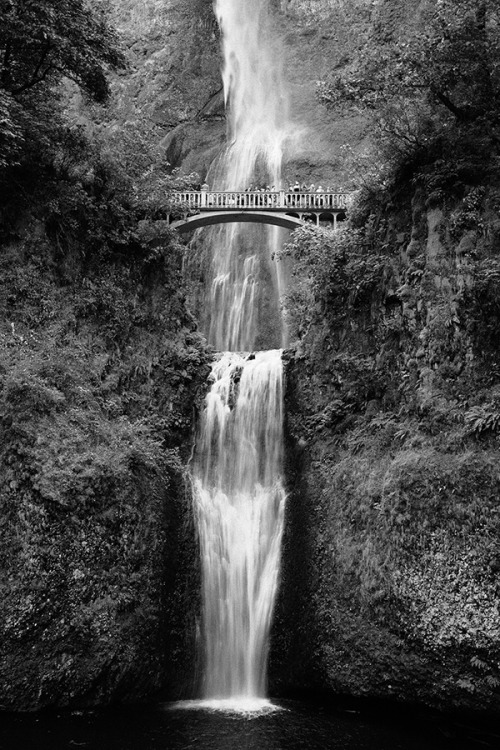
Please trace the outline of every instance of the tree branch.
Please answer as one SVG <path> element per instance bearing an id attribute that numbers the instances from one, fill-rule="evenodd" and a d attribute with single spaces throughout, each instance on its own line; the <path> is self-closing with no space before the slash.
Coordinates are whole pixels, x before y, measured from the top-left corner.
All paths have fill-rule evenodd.
<path id="1" fill-rule="evenodd" d="M 44 80 L 52 68 L 50 64 L 41 75 L 39 75 L 43 65 L 52 49 L 51 45 L 48 41 L 36 67 L 34 70 L 30 80 L 21 86 L 11 92 L 13 95 L 17 95 L 36 85 Z"/>
<path id="2" fill-rule="evenodd" d="M 462 109 L 456 106 L 447 95 L 440 91 L 435 87 L 431 85 L 430 88 L 431 93 L 450 111 L 453 113 L 458 120 L 463 121 L 467 119 L 466 112 Z"/>
<path id="3" fill-rule="evenodd" d="M 9 40 L 6 45 L 3 59 L 1 79 L 2 83 L 4 86 L 8 83 L 9 75 L 9 70 L 11 51 L 11 44 Z"/>

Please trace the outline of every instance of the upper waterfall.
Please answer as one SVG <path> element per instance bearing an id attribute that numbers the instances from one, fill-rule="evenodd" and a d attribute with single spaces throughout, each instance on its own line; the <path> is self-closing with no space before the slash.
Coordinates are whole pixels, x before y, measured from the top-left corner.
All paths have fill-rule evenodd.
<path id="1" fill-rule="evenodd" d="M 227 145 L 207 177 L 215 190 L 244 190 L 253 185 L 280 188 L 282 181 L 282 167 L 286 144 L 292 131 L 289 113 L 289 96 L 284 76 L 283 51 L 268 0 L 215 0 L 214 8 L 221 31 L 223 60 L 222 73 L 228 120 Z M 274 258 L 283 238 L 283 230 L 275 227 L 259 227 L 240 224 L 234 224 L 205 231 L 204 238 L 210 264 L 208 271 L 210 290 L 202 322 L 210 342 L 219 351 L 249 351 L 259 348 L 277 348 L 285 344 L 280 309 L 280 298 L 284 290 L 281 272 Z"/>
<path id="2" fill-rule="evenodd" d="M 283 52 L 280 38 L 275 33 L 269 11 L 269 0 L 215 0 L 214 7 L 222 35 L 223 67 L 222 73 L 226 105 L 229 115 L 228 147 L 219 166 L 216 176 L 216 186 L 222 189 L 245 189 L 255 177 L 256 168 L 261 171 L 261 178 L 277 187 L 281 182 L 281 171 L 285 144 L 290 134 L 289 111 L 289 99 L 283 73 Z"/>

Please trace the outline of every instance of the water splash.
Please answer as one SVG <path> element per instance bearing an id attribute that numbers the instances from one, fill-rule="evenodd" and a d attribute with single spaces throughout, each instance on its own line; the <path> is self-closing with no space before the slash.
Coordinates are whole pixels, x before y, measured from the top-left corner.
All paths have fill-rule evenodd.
<path id="1" fill-rule="evenodd" d="M 196 452 L 194 473 L 195 509 L 201 550 L 202 572 L 204 675 L 203 698 L 208 699 L 254 700 L 265 696 L 270 626 L 278 580 L 285 497 L 282 481 L 283 413 L 281 351 L 268 351 L 249 357 L 231 353 L 224 354 L 213 366 L 211 390 L 208 394 Z"/>
<path id="2" fill-rule="evenodd" d="M 256 698 L 239 698 L 233 699 L 229 698 L 227 699 L 199 700 L 192 700 L 180 701 L 167 705 L 167 710 L 187 710 L 196 711 L 200 710 L 220 713 L 233 714 L 250 718 L 258 718 L 262 716 L 286 710 L 266 699 Z"/>

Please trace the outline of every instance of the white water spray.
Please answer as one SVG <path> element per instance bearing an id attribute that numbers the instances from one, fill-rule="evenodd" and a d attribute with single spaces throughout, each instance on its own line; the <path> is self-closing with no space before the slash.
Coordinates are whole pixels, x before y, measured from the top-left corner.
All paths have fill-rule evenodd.
<path id="1" fill-rule="evenodd" d="M 203 698 L 206 706 L 260 708 L 265 701 L 267 660 L 271 623 L 278 582 L 285 499 L 283 484 L 283 393 L 281 352 L 276 348 L 250 356 L 233 352 L 252 351 L 261 335 L 269 346 L 279 347 L 283 338 L 279 308 L 279 279 L 271 257 L 281 237 L 278 230 L 237 223 L 211 232 L 207 240 L 213 263 L 208 303 L 210 315 L 207 325 L 209 341 L 224 354 L 213 364 L 211 389 L 207 397 L 196 446 L 193 473 L 196 518 L 201 551 L 202 583 Z M 279 41 L 273 33 L 268 0 L 215 0 L 214 7 L 222 33 L 224 61 L 223 80 L 229 115 L 229 144 L 216 169 L 215 188 L 242 190 L 259 180 L 279 188 L 284 146 L 288 136 L 288 111 L 283 76 Z M 264 318 L 269 320 L 263 333 Z"/>
<path id="2" fill-rule="evenodd" d="M 269 13 L 269 0 L 215 0 L 214 7 L 222 35 L 222 45 L 224 61 L 223 80 L 226 105 L 229 111 L 229 146 L 223 157 L 223 162 L 217 176 L 221 189 L 236 190 L 245 189 L 255 177 L 255 168 L 259 160 L 268 177 L 277 187 L 281 180 L 281 171 L 284 147 L 290 133 L 288 98 L 283 75 L 283 55 L 281 41 L 274 31 Z"/>
<path id="3" fill-rule="evenodd" d="M 195 483 L 197 524 L 201 545 L 203 588 L 204 696 L 208 699 L 235 698 L 247 700 L 265 696 L 267 652 L 273 607 L 278 578 L 285 495 L 281 480 L 282 462 L 282 367 L 280 351 L 260 352 L 252 360 L 237 354 L 225 354 L 214 364 L 212 373 L 213 385 L 209 394 L 198 445 L 198 456 Z"/>
<path id="4" fill-rule="evenodd" d="M 285 146 L 292 134 L 287 88 L 284 81 L 281 40 L 273 27 L 268 0 L 215 0 L 214 7 L 222 35 L 224 93 L 228 114 L 228 145 L 214 170 L 212 187 L 216 190 L 244 190 L 250 187 L 268 186 L 278 190 L 282 182 L 282 165 Z M 207 320 L 208 338 L 217 350 L 253 351 L 260 337 L 272 346 L 283 346 L 284 336 L 279 308 L 283 285 L 277 264 L 271 259 L 279 248 L 283 234 L 278 228 L 260 225 L 234 224 L 221 226 L 206 233 L 212 261 L 212 281 Z M 249 255 L 255 257 L 251 266 L 246 262 Z"/>

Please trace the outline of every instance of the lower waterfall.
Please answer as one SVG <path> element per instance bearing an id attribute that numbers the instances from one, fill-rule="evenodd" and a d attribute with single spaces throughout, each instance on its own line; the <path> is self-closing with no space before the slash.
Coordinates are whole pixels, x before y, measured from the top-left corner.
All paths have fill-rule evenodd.
<path id="1" fill-rule="evenodd" d="M 201 632 L 203 659 L 203 696 L 204 700 L 235 701 L 251 704 L 265 699 L 270 627 L 278 581 L 281 539 L 283 531 L 285 496 L 282 480 L 283 445 L 283 387 L 281 351 L 273 350 L 249 355 L 225 353 L 212 365 L 212 383 L 201 422 L 193 469 L 195 509 L 201 551 L 203 612 Z"/>

